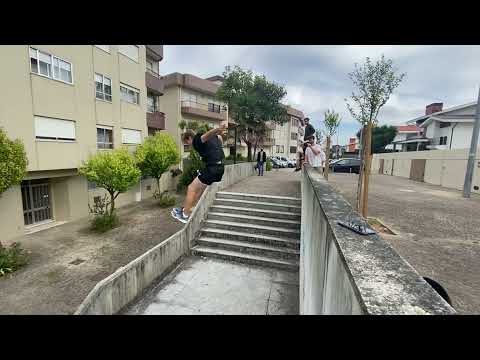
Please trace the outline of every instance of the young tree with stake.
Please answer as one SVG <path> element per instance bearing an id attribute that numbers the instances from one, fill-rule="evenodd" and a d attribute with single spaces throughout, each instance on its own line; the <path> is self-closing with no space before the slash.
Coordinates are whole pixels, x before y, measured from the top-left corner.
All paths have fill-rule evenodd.
<path id="1" fill-rule="evenodd" d="M 371 145 L 372 129 L 377 123 L 377 118 L 380 110 L 388 101 L 395 88 L 399 86 L 406 74 L 397 74 L 391 59 L 385 59 L 383 54 L 380 59 L 374 63 L 367 57 L 365 63 L 361 66 L 355 63 L 355 68 L 353 72 L 348 74 L 354 86 L 350 101 L 345 99 L 347 107 L 350 113 L 362 126 L 362 139 L 361 152 L 362 164 L 360 172 L 359 181 L 358 205 L 360 213 L 366 218 L 368 214 L 368 197 L 369 177 L 371 166 Z"/>
<path id="2" fill-rule="evenodd" d="M 330 157 L 331 139 L 337 132 L 340 124 L 341 118 L 340 120 L 340 115 L 333 110 L 327 110 L 325 113 L 324 124 L 326 136 L 326 161 L 324 175 L 327 181 L 328 180 L 329 164 Z"/>

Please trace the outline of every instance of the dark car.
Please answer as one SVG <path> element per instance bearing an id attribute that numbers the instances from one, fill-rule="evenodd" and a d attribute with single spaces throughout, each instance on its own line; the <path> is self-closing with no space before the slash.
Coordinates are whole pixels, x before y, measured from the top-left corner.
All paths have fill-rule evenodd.
<path id="1" fill-rule="evenodd" d="M 340 160 L 335 162 L 331 164 L 330 165 L 330 172 L 351 173 L 355 173 L 359 174 L 360 169 L 360 165 L 361 163 L 359 159 L 342 159 Z"/>

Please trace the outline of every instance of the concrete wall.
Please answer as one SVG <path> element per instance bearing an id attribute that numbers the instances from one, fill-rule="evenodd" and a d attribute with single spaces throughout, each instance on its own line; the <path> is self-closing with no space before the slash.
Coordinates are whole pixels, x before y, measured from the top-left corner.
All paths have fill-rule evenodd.
<path id="1" fill-rule="evenodd" d="M 411 152 L 405 152 L 381 154 L 374 154 L 372 164 L 372 174 L 379 174 L 380 160 L 384 158 L 384 169 L 383 174 L 409 178 L 410 174 L 411 164 L 413 159 L 426 159 L 425 169 L 424 182 L 445 187 L 459 190 L 463 190 L 463 186 L 468 157 L 468 149 L 455 149 L 451 150 L 438 150 Z M 472 185 L 472 192 L 480 194 L 480 150 L 477 154 Z M 393 167 L 393 175 L 391 171 L 392 161 L 394 162 Z M 478 186 L 478 190 L 475 190 L 475 186 Z"/>
<path id="2" fill-rule="evenodd" d="M 209 208 L 215 198 L 216 192 L 234 183 L 254 174 L 253 163 L 243 163 L 235 165 L 226 166 L 222 182 L 214 184 L 206 189 L 194 210 L 188 222 L 184 228 L 164 241 L 97 284 L 77 310 L 75 314 L 79 315 L 96 314 L 115 314 L 136 298 L 146 288 L 154 281 L 163 276 L 179 262 L 185 256 L 189 254 L 192 242 L 203 221 L 206 217 Z"/>
<path id="3" fill-rule="evenodd" d="M 348 220 L 360 221 L 360 217 L 351 207 L 346 200 L 329 185 L 320 173 L 306 165 L 303 171 L 302 186 L 302 210 L 300 268 L 300 314 L 357 314 L 454 314 L 455 312 L 419 275 L 407 262 L 400 257 L 390 245 L 377 235 L 362 236 L 340 226 L 337 222 L 341 220 Z"/>

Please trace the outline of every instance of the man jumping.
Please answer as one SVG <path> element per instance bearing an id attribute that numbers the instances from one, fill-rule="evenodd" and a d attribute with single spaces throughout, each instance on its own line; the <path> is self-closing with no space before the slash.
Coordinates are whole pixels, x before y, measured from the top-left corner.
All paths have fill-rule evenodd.
<path id="1" fill-rule="evenodd" d="M 174 218 L 184 223 L 187 222 L 194 206 L 206 188 L 213 183 L 221 181 L 224 173 L 224 156 L 222 135 L 226 132 L 228 126 L 224 126 L 210 130 L 204 134 L 200 133 L 196 134 L 191 130 L 187 130 L 182 136 L 182 141 L 184 145 L 192 145 L 194 149 L 198 152 L 206 166 L 204 170 L 199 170 L 197 176 L 188 187 L 186 197 L 183 208 L 173 208 L 171 213 Z"/>

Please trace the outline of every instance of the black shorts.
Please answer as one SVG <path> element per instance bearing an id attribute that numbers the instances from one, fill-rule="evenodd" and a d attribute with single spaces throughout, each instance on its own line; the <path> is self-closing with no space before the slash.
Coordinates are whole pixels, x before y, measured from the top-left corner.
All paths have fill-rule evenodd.
<path id="1" fill-rule="evenodd" d="M 204 170 L 199 170 L 198 173 L 198 178 L 202 183 L 206 185 L 210 185 L 215 182 L 220 182 L 222 179 L 224 172 L 224 165 L 215 165 L 211 166 L 207 166 Z"/>

